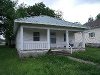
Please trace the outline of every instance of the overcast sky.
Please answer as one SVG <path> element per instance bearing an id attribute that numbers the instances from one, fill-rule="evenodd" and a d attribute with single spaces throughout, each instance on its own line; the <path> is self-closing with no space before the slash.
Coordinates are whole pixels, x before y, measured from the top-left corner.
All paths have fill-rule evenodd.
<path id="1" fill-rule="evenodd" d="M 34 5 L 35 3 L 42 2 L 47 6 L 55 10 L 59 10 L 63 12 L 63 17 L 66 21 L 75 22 L 79 22 L 83 24 L 84 23 L 88 20 L 89 17 L 94 17 L 94 19 L 99 12 L 100 14 L 100 0 L 19 0 L 19 4 L 23 3 L 23 2 L 28 5 Z"/>

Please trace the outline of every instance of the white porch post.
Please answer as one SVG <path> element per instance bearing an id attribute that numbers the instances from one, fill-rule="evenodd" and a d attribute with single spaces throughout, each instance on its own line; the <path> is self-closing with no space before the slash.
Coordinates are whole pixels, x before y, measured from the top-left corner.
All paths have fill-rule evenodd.
<path id="1" fill-rule="evenodd" d="M 85 35 L 83 31 L 82 34 L 82 47 L 85 48 Z"/>
<path id="2" fill-rule="evenodd" d="M 69 34 L 67 29 L 66 32 L 66 48 L 69 48 Z"/>
<path id="3" fill-rule="evenodd" d="M 47 39 L 48 45 L 48 49 L 50 49 L 50 29 L 47 29 Z"/>
<path id="4" fill-rule="evenodd" d="M 23 28 L 24 27 L 20 26 L 20 45 L 21 43 L 20 47 L 21 45 L 21 50 L 23 50 Z"/>

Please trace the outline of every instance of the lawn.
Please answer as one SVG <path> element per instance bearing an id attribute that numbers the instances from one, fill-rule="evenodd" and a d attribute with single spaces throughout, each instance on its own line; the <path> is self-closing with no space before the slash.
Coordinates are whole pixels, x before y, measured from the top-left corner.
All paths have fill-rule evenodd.
<path id="1" fill-rule="evenodd" d="M 26 58 L 22 60 L 20 59 L 19 58 L 15 49 L 13 48 L 4 47 L 0 47 L 0 75 L 100 75 L 100 68 L 99 68 L 95 66 L 86 64 L 73 61 L 64 56 L 61 56 L 47 55 L 39 57 L 31 58 Z"/>
<path id="2" fill-rule="evenodd" d="M 94 48 L 88 47 L 87 46 L 86 51 L 82 52 L 76 52 L 71 55 L 71 56 L 82 59 L 90 61 L 97 63 L 99 63 L 100 65 L 100 48 Z"/>

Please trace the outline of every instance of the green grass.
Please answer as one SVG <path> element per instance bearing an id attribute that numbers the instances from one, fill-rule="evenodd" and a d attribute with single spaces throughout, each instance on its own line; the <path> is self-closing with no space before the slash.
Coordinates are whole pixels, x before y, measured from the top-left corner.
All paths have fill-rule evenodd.
<path id="1" fill-rule="evenodd" d="M 82 59 L 90 61 L 97 63 L 99 63 L 100 65 L 100 48 L 94 48 L 88 47 L 87 46 L 86 51 L 82 52 L 76 52 L 71 55 L 71 56 Z"/>
<path id="2" fill-rule="evenodd" d="M 67 57 L 61 56 L 47 55 L 39 57 L 33 58 L 26 58 L 22 60 L 20 59 L 19 58 L 15 49 L 13 48 L 4 47 L 0 47 L 0 75 L 100 75 L 100 68 L 99 68 L 95 66 L 86 64 L 73 61 L 68 59 Z"/>

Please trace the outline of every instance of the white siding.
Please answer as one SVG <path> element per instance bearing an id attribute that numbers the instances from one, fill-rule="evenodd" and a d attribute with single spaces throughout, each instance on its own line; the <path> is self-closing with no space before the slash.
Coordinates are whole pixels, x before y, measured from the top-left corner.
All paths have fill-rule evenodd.
<path id="1" fill-rule="evenodd" d="M 85 35 L 85 43 L 100 43 L 100 28 L 95 28 L 97 29 L 93 29 L 84 31 Z M 75 34 L 75 41 L 80 42 L 82 41 L 82 33 L 79 32 Z M 91 33 L 94 32 L 95 33 L 95 37 L 89 37 L 89 33 Z"/>
<path id="2" fill-rule="evenodd" d="M 85 42 L 88 43 L 100 43 L 100 28 L 95 28 L 97 29 L 93 29 L 85 31 Z M 89 37 L 89 33 L 91 33 L 94 32 L 95 33 L 95 37 Z"/>
<path id="3" fill-rule="evenodd" d="M 80 32 L 76 33 L 75 34 L 75 42 L 82 42 L 82 33 Z"/>
<path id="4" fill-rule="evenodd" d="M 69 32 L 69 43 L 73 44 L 75 41 L 75 37 L 74 32 Z"/>
<path id="5" fill-rule="evenodd" d="M 47 30 L 39 29 L 29 29 L 31 28 L 28 29 L 24 28 L 23 32 L 24 31 L 23 35 L 24 37 L 23 36 L 24 41 L 33 41 L 33 32 L 39 32 L 40 34 L 40 41 L 47 41 Z"/>
<path id="6" fill-rule="evenodd" d="M 62 31 L 56 31 L 56 43 L 59 43 L 64 42 L 64 33 L 66 32 Z"/>

